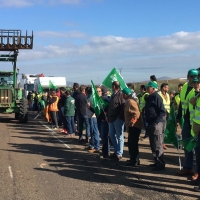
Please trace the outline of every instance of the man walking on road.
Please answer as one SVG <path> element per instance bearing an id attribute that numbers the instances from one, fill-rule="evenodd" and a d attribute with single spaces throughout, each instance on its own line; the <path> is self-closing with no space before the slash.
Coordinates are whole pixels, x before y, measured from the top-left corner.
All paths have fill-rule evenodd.
<path id="1" fill-rule="evenodd" d="M 163 136 L 164 122 L 164 118 L 166 114 L 166 112 L 162 99 L 158 93 L 155 91 L 159 88 L 158 87 L 156 83 L 152 81 L 151 81 L 145 86 L 147 87 L 147 91 L 149 95 L 146 101 L 145 110 L 145 114 L 146 120 L 148 124 L 147 128 L 147 132 L 149 136 L 149 140 L 155 163 L 150 165 L 150 166 L 154 167 L 153 171 L 161 170 L 165 169 L 165 163 L 163 159 L 163 153 L 164 155 L 163 146 L 163 140 L 164 134 Z"/>
<path id="2" fill-rule="evenodd" d="M 124 106 L 125 100 L 123 99 L 123 95 L 120 89 L 120 84 L 117 80 L 112 83 L 112 87 L 113 93 L 111 97 L 111 99 L 108 106 L 108 113 L 109 131 L 109 135 L 111 139 L 114 149 L 114 154 L 113 154 L 109 157 L 118 161 L 122 159 L 124 143 Z"/>

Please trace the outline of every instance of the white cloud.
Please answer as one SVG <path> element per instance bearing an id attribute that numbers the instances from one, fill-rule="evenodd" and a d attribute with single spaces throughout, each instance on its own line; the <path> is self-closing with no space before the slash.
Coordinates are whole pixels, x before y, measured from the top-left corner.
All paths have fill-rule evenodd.
<path id="1" fill-rule="evenodd" d="M 78 5 L 82 3 L 84 1 L 82 0 L 0 0 L 0 7 L 25 7 L 37 5 L 50 5 L 50 6 L 54 5 L 69 4 L 74 5 Z"/>
<path id="2" fill-rule="evenodd" d="M 60 32 L 46 31 L 42 31 L 34 34 L 34 43 L 35 50 L 32 52 L 39 52 L 37 51 L 48 52 L 52 52 L 52 55 L 56 54 L 64 57 L 69 56 L 76 57 L 77 55 L 82 56 L 93 56 L 95 55 L 108 56 L 122 55 L 126 57 L 134 57 L 143 56 L 141 57 L 150 56 L 168 56 L 172 54 L 178 54 L 191 51 L 200 51 L 200 32 L 189 33 L 183 32 L 173 34 L 169 36 L 154 38 L 125 38 L 112 36 L 100 37 L 94 37 L 88 38 L 88 36 L 83 33 L 74 31 L 70 32 Z M 40 37 L 58 38 L 56 40 L 62 40 L 62 45 L 48 44 L 45 46 L 38 45 Z M 73 40 L 66 42 L 70 39 L 74 39 L 78 39 L 82 42 L 78 44 L 73 42 Z M 88 40 L 83 44 L 83 38 Z"/>
<path id="3" fill-rule="evenodd" d="M 32 1 L 28 0 L 0 0 L 0 7 L 24 7 L 31 6 L 33 5 Z"/>
<path id="4" fill-rule="evenodd" d="M 55 37 L 70 38 L 85 38 L 86 36 L 85 34 L 78 31 L 74 31 L 62 32 L 46 31 L 40 31 L 38 32 L 37 32 L 33 35 L 40 37 Z"/>
<path id="5" fill-rule="evenodd" d="M 171 35 L 155 38 L 127 38 L 111 36 L 101 37 L 89 37 L 80 32 L 72 34 L 68 32 L 63 33 L 59 32 L 44 31 L 44 32 L 35 33 L 34 42 L 34 49 L 30 51 L 20 51 L 19 53 L 18 60 L 21 66 L 29 65 L 31 66 L 26 69 L 39 70 L 35 73 L 39 73 L 43 68 L 42 72 L 47 73 L 51 72 L 57 74 L 55 73 L 65 74 L 70 77 L 75 77 L 80 76 L 86 72 L 87 76 L 84 75 L 79 79 L 84 81 L 89 80 L 91 76 L 101 81 L 113 67 L 119 68 L 123 68 L 122 73 L 127 82 L 132 81 L 134 73 L 134 80 L 147 80 L 148 76 L 155 73 L 159 76 L 163 75 L 174 77 L 184 77 L 189 68 L 195 68 L 199 67 L 200 59 L 200 31 L 196 32 L 178 32 Z M 44 40 L 39 37 L 46 35 L 50 38 L 48 39 L 55 38 L 59 39 L 58 43 L 42 45 Z M 81 41 L 82 42 L 74 42 L 74 36 Z M 58 45 L 61 40 L 63 42 Z"/>

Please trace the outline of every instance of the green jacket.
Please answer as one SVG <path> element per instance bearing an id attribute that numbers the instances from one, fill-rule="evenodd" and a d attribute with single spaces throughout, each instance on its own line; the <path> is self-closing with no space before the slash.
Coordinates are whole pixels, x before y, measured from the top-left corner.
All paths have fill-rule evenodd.
<path id="1" fill-rule="evenodd" d="M 75 116 L 75 99 L 73 97 L 69 96 L 67 97 L 66 98 L 64 109 L 64 116 Z"/>

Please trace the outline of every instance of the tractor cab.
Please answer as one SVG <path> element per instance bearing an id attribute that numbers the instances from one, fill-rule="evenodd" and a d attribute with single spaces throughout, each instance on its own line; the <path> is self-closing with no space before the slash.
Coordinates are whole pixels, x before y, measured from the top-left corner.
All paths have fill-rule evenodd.
<path id="1" fill-rule="evenodd" d="M 9 87 L 13 87 L 14 73 L 12 72 L 1 72 L 0 70 L 0 87 L 8 86 Z"/>

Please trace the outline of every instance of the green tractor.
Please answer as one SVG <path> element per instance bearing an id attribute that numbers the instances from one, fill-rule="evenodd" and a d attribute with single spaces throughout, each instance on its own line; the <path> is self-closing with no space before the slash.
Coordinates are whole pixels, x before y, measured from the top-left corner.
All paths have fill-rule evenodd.
<path id="1" fill-rule="evenodd" d="M 31 36 L 27 36 L 27 31 L 25 36 L 22 36 L 20 30 L 1 30 L 0 28 L 0 61 L 8 62 L 12 62 L 13 66 L 13 71 L 0 71 L 0 113 L 15 113 L 15 119 L 17 119 L 22 123 L 27 123 L 28 121 L 28 101 L 26 98 L 22 97 L 22 91 L 19 87 L 19 85 L 17 82 L 17 77 L 19 70 L 16 66 L 17 58 L 19 49 L 32 49 L 33 47 L 33 31 Z"/>

